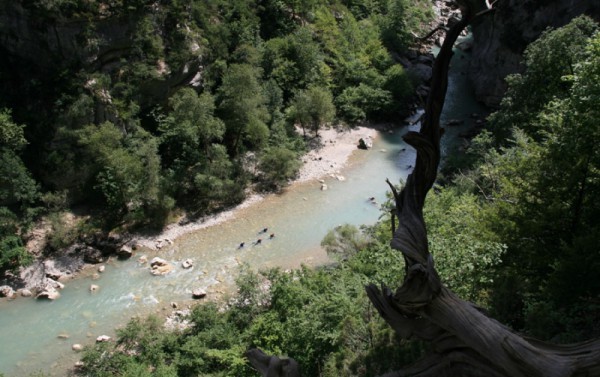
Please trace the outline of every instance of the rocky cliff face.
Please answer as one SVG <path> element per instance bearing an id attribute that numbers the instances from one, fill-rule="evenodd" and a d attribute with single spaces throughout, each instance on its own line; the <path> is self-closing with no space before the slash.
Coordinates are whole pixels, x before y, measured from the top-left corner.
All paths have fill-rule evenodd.
<path id="1" fill-rule="evenodd" d="M 505 0 L 497 2 L 495 14 L 486 16 L 473 26 L 474 44 L 469 76 L 474 86 L 476 95 L 479 100 L 489 106 L 494 107 L 498 106 L 506 89 L 505 77 L 509 74 L 520 72 L 521 68 L 521 56 L 526 46 L 537 38 L 548 27 L 557 28 L 566 24 L 575 17 L 586 14 L 600 21 L 600 2 L 587 0 Z"/>

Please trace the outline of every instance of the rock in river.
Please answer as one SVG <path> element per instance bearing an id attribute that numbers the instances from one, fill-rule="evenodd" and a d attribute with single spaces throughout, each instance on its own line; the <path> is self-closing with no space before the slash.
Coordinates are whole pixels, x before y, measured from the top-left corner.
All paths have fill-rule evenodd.
<path id="1" fill-rule="evenodd" d="M 2 285 L 4 286 L 0 286 L 0 296 L 8 297 L 10 298 L 14 296 L 15 294 L 15 292 L 12 287 L 11 287 L 7 285 Z"/>
<path id="2" fill-rule="evenodd" d="M 97 337 L 96 340 L 97 343 L 103 342 L 107 342 L 111 340 L 111 337 L 106 335 L 101 335 Z"/>
<path id="3" fill-rule="evenodd" d="M 169 263 L 163 259 L 158 257 L 156 257 L 151 260 L 150 264 L 151 268 L 151 273 L 154 275 L 164 275 L 172 271 L 173 270 L 173 266 Z"/>
<path id="4" fill-rule="evenodd" d="M 192 291 L 192 296 L 194 299 L 198 299 L 206 297 L 207 293 L 204 289 L 200 288 L 197 288 Z"/>

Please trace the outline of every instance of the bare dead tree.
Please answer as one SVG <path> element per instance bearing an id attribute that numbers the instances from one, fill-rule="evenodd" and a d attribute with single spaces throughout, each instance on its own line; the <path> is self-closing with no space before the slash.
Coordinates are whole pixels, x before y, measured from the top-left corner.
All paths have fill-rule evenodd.
<path id="1" fill-rule="evenodd" d="M 600 339 L 571 345 L 558 346 L 523 337 L 488 316 L 473 304 L 462 300 L 442 284 L 435 268 L 433 257 L 429 252 L 426 228 L 422 212 L 426 196 L 436 179 L 440 156 L 440 140 L 442 133 L 439 121 L 446 93 L 449 65 L 453 53 L 452 47 L 461 32 L 473 19 L 491 11 L 491 6 L 484 0 L 463 0 L 458 2 L 461 9 L 462 19 L 448 30 L 445 40 L 434 63 L 431 87 L 420 132 L 409 132 L 403 139 L 417 150 L 416 164 L 400 194 L 388 180 L 395 199 L 395 211 L 398 221 L 391 243 L 392 248 L 401 252 L 404 258 L 406 273 L 403 284 L 393 292 L 388 288 L 370 285 L 366 288 L 369 298 L 380 314 L 400 337 L 421 339 L 433 345 L 431 353 L 411 366 L 390 374 L 385 377 L 406 376 L 423 377 L 444 375 L 529 377 L 600 376 Z"/>

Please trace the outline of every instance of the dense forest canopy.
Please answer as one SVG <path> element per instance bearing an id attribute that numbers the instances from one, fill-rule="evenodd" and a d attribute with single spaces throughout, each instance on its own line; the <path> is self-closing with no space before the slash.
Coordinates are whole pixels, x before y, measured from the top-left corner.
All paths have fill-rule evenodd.
<path id="1" fill-rule="evenodd" d="M 183 210 L 192 218 L 241 202 L 249 186 L 259 190 L 278 190 L 295 176 L 307 140 L 317 135 L 320 127 L 336 124 L 352 125 L 370 120 L 396 119 L 407 112 L 414 81 L 391 56 L 409 47 L 411 30 L 434 16 L 427 1 L 410 2 L 405 0 L 351 2 L 337 1 L 79 1 L 14 1 L 1 5 L 3 41 L 0 68 L 0 97 L 3 171 L 0 198 L 1 269 L 15 268 L 29 260 L 21 243 L 31 225 L 43 215 L 54 229 L 49 248 L 58 250 L 85 234 L 135 226 L 161 227 Z M 67 225 L 61 219 L 61 212 L 73 208 L 92 214 L 91 220 Z M 295 127 L 303 129 L 301 138 Z"/>

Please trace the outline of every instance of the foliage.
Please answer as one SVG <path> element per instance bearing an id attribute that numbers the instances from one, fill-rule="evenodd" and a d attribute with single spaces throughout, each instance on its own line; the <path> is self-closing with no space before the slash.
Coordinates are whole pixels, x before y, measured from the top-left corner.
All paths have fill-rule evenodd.
<path id="1" fill-rule="evenodd" d="M 295 152 L 283 147 L 273 147 L 266 150 L 260 158 L 259 167 L 263 175 L 263 186 L 270 187 L 279 188 L 295 177 L 300 167 L 300 163 Z"/>
<path id="2" fill-rule="evenodd" d="M 326 125 L 333 120 L 335 113 L 335 107 L 334 107 L 331 93 L 327 90 L 319 87 L 311 87 L 297 93 L 294 97 L 288 111 L 288 115 L 291 120 L 301 125 L 304 137 L 306 137 L 306 128 L 315 133 L 318 138 L 318 131 L 321 126 Z"/>
<path id="3" fill-rule="evenodd" d="M 598 264 L 597 244 L 599 207 L 595 199 L 599 192 L 598 179 L 600 160 L 593 141 L 600 137 L 597 116 L 599 65 L 598 34 L 592 21 L 584 17 L 576 19 L 563 28 L 545 33 L 527 49 L 526 70 L 522 75 L 513 78 L 509 92 L 499 111 L 492 116 L 492 123 L 498 127 L 493 139 L 486 133 L 476 144 L 480 159 L 471 171 L 458 176 L 455 181 L 460 189 L 477 194 L 481 213 L 474 229 L 484 229 L 486 234 L 493 234 L 491 240 L 507 244 L 502 267 L 497 269 L 490 301 L 494 315 L 518 329 L 542 338 L 569 341 L 581 340 L 598 334 L 597 321 L 591 319 L 597 315 L 597 304 L 592 298 L 598 295 L 599 287 L 591 277 Z M 512 137 L 503 139 L 509 128 Z M 531 92 L 530 87 L 542 88 Z M 485 149 L 495 144 L 498 148 Z"/>
<path id="4" fill-rule="evenodd" d="M 223 77 L 223 84 L 218 93 L 219 103 L 218 107 L 219 113 L 226 126 L 226 132 L 225 137 L 228 148 L 233 155 L 237 155 L 246 147 L 253 149 L 259 149 L 265 143 L 269 135 L 269 130 L 266 122 L 270 119 L 265 105 L 266 99 L 263 94 L 258 78 L 258 71 L 252 66 L 245 64 L 236 64 L 229 67 Z"/>

